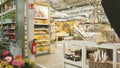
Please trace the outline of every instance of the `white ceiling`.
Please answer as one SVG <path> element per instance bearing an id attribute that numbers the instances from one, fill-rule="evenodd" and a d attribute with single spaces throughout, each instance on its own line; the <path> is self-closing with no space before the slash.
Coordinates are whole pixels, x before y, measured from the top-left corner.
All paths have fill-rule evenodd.
<path id="1" fill-rule="evenodd" d="M 103 8 L 102 7 L 100 4 L 101 0 L 50 0 L 50 4 L 51 6 L 54 10 L 53 11 L 54 13 L 52 15 L 53 17 L 58 15 L 58 17 L 62 16 L 63 19 L 63 17 L 72 19 L 72 18 L 81 16 L 92 17 L 93 18 L 94 16 L 94 18 L 98 16 L 100 16 L 104 17 L 105 16 L 103 10 Z M 61 14 L 56 12 L 57 11 L 61 12 Z M 96 7 L 95 9 L 95 5 L 96 6 L 98 7 Z M 96 5 L 99 5 L 101 6 L 99 6 Z"/>
<path id="2" fill-rule="evenodd" d="M 55 10 L 59 10 L 58 11 L 67 9 L 81 6 L 87 5 L 91 3 L 93 3 L 97 0 L 50 0 L 51 4 L 51 5 Z"/>

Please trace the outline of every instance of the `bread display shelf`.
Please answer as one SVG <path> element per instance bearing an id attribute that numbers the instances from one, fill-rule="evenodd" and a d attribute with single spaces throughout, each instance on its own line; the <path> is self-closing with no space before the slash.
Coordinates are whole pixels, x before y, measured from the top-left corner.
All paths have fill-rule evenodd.
<path id="1" fill-rule="evenodd" d="M 48 18 L 49 14 L 49 10 L 48 12 L 49 8 L 48 6 L 38 5 L 35 4 L 34 7 L 34 38 L 38 40 L 36 41 L 37 45 L 37 55 L 46 54 L 50 53 L 50 29 L 49 26 L 50 28 L 49 16 Z"/>
<path id="2" fill-rule="evenodd" d="M 49 24 L 42 24 L 36 23 L 33 25 L 38 25 L 49 26 Z"/>
<path id="3" fill-rule="evenodd" d="M 34 17 L 34 19 L 46 19 L 48 18 L 40 17 Z"/>
<path id="4" fill-rule="evenodd" d="M 45 28 L 40 28 L 36 29 L 36 28 L 33 30 L 50 30 Z"/>

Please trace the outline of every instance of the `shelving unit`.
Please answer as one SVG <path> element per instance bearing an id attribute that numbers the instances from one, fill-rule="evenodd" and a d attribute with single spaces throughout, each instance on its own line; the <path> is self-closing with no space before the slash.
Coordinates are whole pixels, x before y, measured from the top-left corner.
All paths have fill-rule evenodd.
<path id="1" fill-rule="evenodd" d="M 73 36 L 74 34 L 73 34 L 74 33 L 73 25 L 75 24 L 75 21 L 71 20 L 70 21 L 62 21 L 60 20 L 60 21 L 59 20 L 58 21 L 57 20 L 56 21 L 52 21 L 52 23 L 51 23 L 51 32 L 52 34 L 51 35 L 52 35 L 52 41 L 56 40 L 55 42 L 56 42 L 56 46 L 59 46 L 59 44 L 62 44 L 60 42 L 61 40 L 64 39 L 64 37 Z M 61 45 L 60 45 L 61 46 Z"/>
<path id="2" fill-rule="evenodd" d="M 34 39 L 37 39 L 36 44 L 37 42 L 37 55 L 49 54 L 50 52 L 50 29 L 49 14 L 49 8 L 50 7 L 46 6 L 35 4 L 35 8 L 34 13 L 35 11 L 34 16 Z"/>
<path id="3" fill-rule="evenodd" d="M 24 20 L 22 15 L 24 14 L 23 9 L 23 5 L 22 7 L 23 1 L 24 0 L 1 0 L 0 3 L 1 1 L 0 6 L 0 28 L 1 26 L 0 33 L 1 36 L 0 37 L 1 38 L 0 42 L 7 45 L 14 45 L 16 46 L 12 46 L 8 49 L 10 49 L 13 56 L 17 54 L 21 54 L 22 55 L 23 53 L 23 49 L 22 51 L 23 46 L 22 45 L 24 44 L 23 40 L 24 42 L 23 36 L 24 34 L 22 29 L 24 29 L 23 24 L 23 20 Z M 16 47 L 19 46 L 19 48 Z"/>
<path id="4" fill-rule="evenodd" d="M 16 12 L 15 14 L 16 10 L 15 0 L 6 0 L 5 2 L 1 4 L 1 15 L 0 13 L 1 23 L 0 24 L 2 28 L 1 29 L 1 41 L 3 44 L 7 44 L 7 45 L 11 42 L 15 43 L 16 41 L 16 28 L 15 30 L 16 26 L 16 23 L 15 18 Z"/>
<path id="5" fill-rule="evenodd" d="M 36 39 L 36 44 L 37 42 L 36 46 L 37 44 L 36 52 L 37 50 L 36 56 L 39 55 L 49 54 L 50 52 L 50 27 L 49 12 L 49 6 L 47 6 L 43 4 L 39 4 L 39 2 L 34 2 L 34 39 Z M 25 38 L 25 42 L 24 47 L 25 45 L 25 54 L 27 57 L 27 36 L 23 37 Z M 25 21 L 25 35 L 27 35 L 26 28 L 27 30 L 27 25 L 26 27 L 27 23 Z"/>
<path id="6" fill-rule="evenodd" d="M 70 41 L 63 41 L 64 46 L 63 47 L 63 68 L 69 68 L 66 66 L 73 66 L 70 68 L 89 68 L 89 66 L 88 61 L 90 61 L 86 58 L 87 52 L 86 53 L 88 47 L 89 48 L 98 48 L 109 49 L 113 50 L 113 61 L 111 61 L 111 62 L 113 66 L 113 68 L 116 68 L 117 66 L 116 67 L 117 61 L 116 57 L 117 59 L 117 52 L 120 47 L 120 43 L 106 43 L 99 45 L 94 42 L 82 41 L 78 41 L 72 40 Z M 72 49 L 74 46 L 77 46 L 81 48 L 82 50 L 82 56 L 81 61 L 73 61 L 65 58 L 65 50 L 66 48 L 64 47 L 68 46 L 71 45 L 73 45 Z"/>
<path id="7" fill-rule="evenodd" d="M 11 23 L 7 24 L 3 24 L 2 26 L 2 30 L 1 28 L 2 32 L 1 34 L 2 36 L 2 42 L 6 43 L 5 42 L 7 43 L 14 42 L 16 41 L 16 36 L 15 23 L 13 24 L 14 23 L 9 24 Z"/>

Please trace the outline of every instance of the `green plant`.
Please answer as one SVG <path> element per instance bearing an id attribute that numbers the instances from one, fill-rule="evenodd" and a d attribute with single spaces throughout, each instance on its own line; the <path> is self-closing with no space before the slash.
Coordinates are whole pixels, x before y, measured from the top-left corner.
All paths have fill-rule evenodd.
<path id="1" fill-rule="evenodd" d="M 2 53 L 8 49 L 8 46 L 6 45 L 4 45 L 0 43 L 0 57 L 2 60 L 3 56 L 2 58 Z"/>
<path id="2" fill-rule="evenodd" d="M 2 45 L 4 44 L 0 43 L 0 49 L 7 49 L 7 45 Z"/>
<path id="3" fill-rule="evenodd" d="M 35 68 L 35 63 L 31 61 L 28 59 L 24 59 L 25 64 L 24 68 Z"/>
<path id="4" fill-rule="evenodd" d="M 4 68 L 15 68 L 11 65 L 9 65 Z"/>

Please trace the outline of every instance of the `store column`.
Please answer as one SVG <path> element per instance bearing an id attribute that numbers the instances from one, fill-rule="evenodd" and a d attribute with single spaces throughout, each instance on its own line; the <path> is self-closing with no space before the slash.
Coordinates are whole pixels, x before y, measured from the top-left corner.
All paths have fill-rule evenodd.
<path id="1" fill-rule="evenodd" d="M 34 38 L 34 18 L 33 20 L 34 16 L 34 11 L 33 13 L 34 9 L 34 0 L 27 0 L 27 43 L 28 49 L 27 47 L 28 51 L 28 58 L 32 61 L 36 60 L 35 59 L 35 55 L 31 53 L 29 46 L 30 40 L 31 42 Z"/>
<path id="2" fill-rule="evenodd" d="M 19 54 L 23 55 L 24 52 L 23 51 L 24 46 L 23 48 L 24 42 L 24 0 L 15 0 L 16 6 L 16 24 L 17 22 L 16 27 L 17 41 L 16 39 L 17 43 L 16 41 L 17 45 L 17 47 L 16 47 L 14 52 L 13 50 L 14 54 L 14 55 L 18 55 Z"/>

